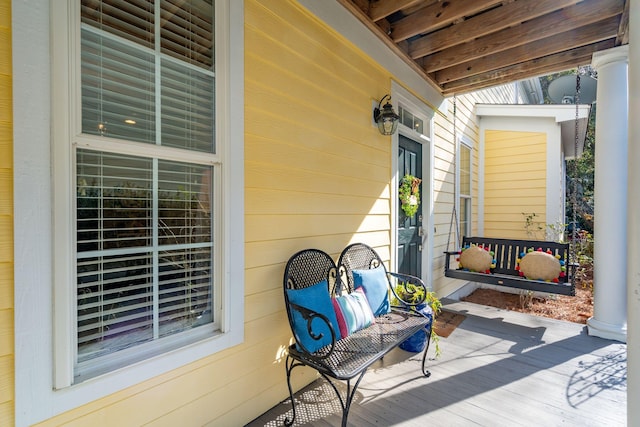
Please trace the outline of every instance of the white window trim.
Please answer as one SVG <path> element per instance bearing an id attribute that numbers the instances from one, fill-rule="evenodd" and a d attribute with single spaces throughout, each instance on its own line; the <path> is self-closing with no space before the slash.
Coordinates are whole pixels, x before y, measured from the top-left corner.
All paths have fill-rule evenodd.
<path id="1" fill-rule="evenodd" d="M 244 77 L 243 2 L 221 1 L 223 11 L 218 9 L 216 15 L 223 17 L 224 57 L 217 60 L 227 67 L 218 71 L 217 78 L 229 82 L 222 87 L 217 86 L 219 103 L 216 107 L 217 112 L 228 112 L 218 130 L 217 138 L 225 143 L 222 173 L 227 186 L 222 196 L 224 230 L 220 230 L 224 257 L 221 261 L 223 274 L 223 306 L 229 308 L 222 313 L 223 334 L 152 358 L 66 388 L 54 390 L 54 385 L 64 384 L 71 360 L 59 367 L 54 364 L 53 349 L 72 345 L 68 336 L 55 335 L 55 328 L 73 321 L 73 310 L 58 309 L 58 305 L 73 307 L 72 294 L 54 286 L 54 280 L 71 276 L 73 253 L 68 241 L 63 247 L 58 247 L 53 233 L 74 228 L 69 219 L 53 215 L 56 204 L 70 200 L 72 172 L 70 168 L 69 145 L 66 153 L 53 149 L 54 137 L 69 141 L 69 127 L 53 119 L 55 109 L 68 103 L 69 96 L 75 96 L 65 82 L 78 77 L 64 74 L 69 68 L 68 61 L 57 53 L 60 46 L 56 35 L 51 33 L 51 23 L 69 16 L 69 2 L 32 0 L 12 2 L 13 52 L 14 141 L 15 191 L 14 213 L 15 319 L 15 418 L 17 426 L 33 424 L 185 365 L 242 342 L 244 337 L 244 180 Z M 63 181 L 68 194 L 61 194 L 53 187 Z M 56 263 L 60 254 L 68 262 Z M 63 73 L 53 73 L 52 67 L 58 67 Z M 64 30 L 63 43 L 67 43 L 67 34 Z"/>
<path id="2" fill-rule="evenodd" d="M 460 188 L 460 150 L 462 145 L 463 145 L 470 150 L 470 162 L 469 166 L 470 180 L 470 193 L 467 198 L 471 201 L 471 205 L 473 204 L 473 157 L 474 151 L 472 142 L 466 135 L 460 135 L 456 142 L 456 155 L 457 159 L 456 164 L 456 181 L 455 192 L 456 194 L 455 203 L 457 215 L 457 227 L 460 234 L 459 238 L 462 239 L 462 237 L 467 235 L 466 230 L 461 230 L 462 218 L 461 219 L 460 199 L 463 197 Z M 471 222 L 472 214 L 471 206 L 467 215 L 469 215 L 469 228 L 471 233 L 472 226 Z"/>

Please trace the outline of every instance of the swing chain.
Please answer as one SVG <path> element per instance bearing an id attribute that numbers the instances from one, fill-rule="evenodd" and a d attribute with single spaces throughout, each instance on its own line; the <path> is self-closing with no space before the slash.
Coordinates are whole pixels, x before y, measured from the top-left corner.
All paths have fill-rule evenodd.
<path id="1" fill-rule="evenodd" d="M 572 175 L 571 197 L 572 211 L 571 226 L 572 231 L 571 236 L 572 240 L 571 249 L 571 262 L 577 262 L 575 253 L 577 237 L 577 203 L 578 181 L 578 153 L 579 137 L 578 133 L 579 127 L 579 117 L 580 85 L 580 71 L 579 67 L 576 71 L 576 87 L 574 100 L 576 108 L 575 107 L 574 152 Z M 588 116 L 586 126 L 588 127 Z"/>
<path id="2" fill-rule="evenodd" d="M 451 236 L 453 225 L 455 222 L 455 240 L 459 248 L 462 244 L 459 230 L 459 226 L 456 209 L 456 196 L 454 195 L 452 214 L 450 224 L 448 235 L 447 244 L 447 251 L 449 251 Z M 453 131 L 454 153 L 454 170 L 457 170 L 457 120 L 456 122 L 457 114 L 457 97 L 455 94 L 453 97 Z M 456 175 L 454 175 L 454 187 L 455 189 L 457 184 L 456 179 Z"/>

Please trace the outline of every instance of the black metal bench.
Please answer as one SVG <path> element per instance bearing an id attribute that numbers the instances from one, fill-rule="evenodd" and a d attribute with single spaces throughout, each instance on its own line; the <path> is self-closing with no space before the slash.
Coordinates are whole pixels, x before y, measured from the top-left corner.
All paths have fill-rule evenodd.
<path id="1" fill-rule="evenodd" d="M 290 372 L 297 366 L 306 366 L 316 369 L 328 382 L 334 390 L 342 407 L 342 425 L 346 426 L 349 409 L 359 384 L 367 369 L 391 350 L 422 329 L 427 329 L 427 342 L 422 357 L 422 372 L 427 378 L 430 374 L 425 368 L 426 357 L 431 334 L 432 318 L 410 309 L 422 303 L 406 303 L 396 295 L 395 288 L 397 283 L 412 284 L 423 289 L 425 296 L 427 290 L 422 280 L 416 277 L 387 271 L 377 253 L 367 245 L 357 243 L 349 246 L 342 252 L 337 266 L 329 255 L 317 249 L 307 249 L 294 254 L 287 263 L 284 274 L 284 295 L 287 314 L 296 343 L 289 346 L 286 364 L 287 382 L 292 402 L 293 416 L 285 420 L 285 425 L 292 426 L 296 415 Z M 327 316 L 291 302 L 287 290 L 298 290 L 308 288 L 326 280 L 330 297 L 336 297 L 354 291 L 354 270 L 373 269 L 380 266 L 385 269 L 389 289 L 400 305 L 391 305 L 391 312 L 376 317 L 373 324 L 352 334 L 340 339 L 340 332 L 332 327 Z M 331 336 L 328 344 L 314 351 L 307 351 L 302 344 L 310 339 L 320 340 L 329 338 L 313 331 L 313 322 L 322 322 Z M 294 314 L 297 310 L 307 322 L 304 332 L 294 326 Z M 334 383 L 335 379 L 346 382 L 346 394 L 344 398 Z"/>
<path id="2" fill-rule="evenodd" d="M 445 276 L 457 279 L 508 287 L 530 291 L 575 296 L 575 286 L 573 282 L 573 276 L 575 265 L 570 262 L 569 256 L 570 252 L 568 243 L 528 240 L 515 240 L 494 238 L 472 237 L 464 237 L 462 247 L 473 245 L 484 247 L 493 252 L 496 263 L 496 267 L 492 268 L 490 274 L 469 271 L 462 269 L 451 268 L 451 257 L 460 255 L 461 251 L 445 251 Z M 531 248 L 537 251 L 540 247 L 543 251 L 549 250 L 555 255 L 559 255 L 560 259 L 567 267 L 566 276 L 559 278 L 558 283 L 527 279 L 520 276 L 517 268 L 517 260 L 521 253 L 525 253 Z"/>

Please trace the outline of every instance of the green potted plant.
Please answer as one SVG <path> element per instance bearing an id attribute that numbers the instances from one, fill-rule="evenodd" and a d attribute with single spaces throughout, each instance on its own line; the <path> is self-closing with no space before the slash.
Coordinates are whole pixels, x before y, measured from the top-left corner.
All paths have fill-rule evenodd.
<path id="1" fill-rule="evenodd" d="M 399 306 L 404 306 L 413 311 L 421 312 L 428 306 L 429 308 L 423 314 L 432 316 L 431 335 L 431 339 L 435 346 L 435 356 L 439 357 L 441 353 L 439 345 L 439 337 L 435 330 L 435 324 L 437 315 L 441 310 L 442 304 L 433 291 L 427 291 L 423 288 L 410 283 L 400 283 L 396 285 L 394 290 L 397 297 L 393 299 L 393 304 Z M 425 330 L 421 330 L 399 346 L 404 350 L 414 352 L 421 352 L 426 344 L 427 334 Z M 413 304 L 408 305 L 403 303 Z"/>

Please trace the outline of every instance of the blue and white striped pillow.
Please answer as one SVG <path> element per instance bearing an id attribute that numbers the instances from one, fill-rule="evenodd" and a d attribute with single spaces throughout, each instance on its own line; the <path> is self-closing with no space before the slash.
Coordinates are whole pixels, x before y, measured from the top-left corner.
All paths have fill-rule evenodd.
<path id="1" fill-rule="evenodd" d="M 345 295 L 332 299 L 332 303 L 334 307 L 338 325 L 341 333 L 341 337 L 344 338 L 353 333 L 359 330 L 367 327 L 374 323 L 374 316 L 369 304 L 366 295 L 361 287 L 350 294 Z"/>

